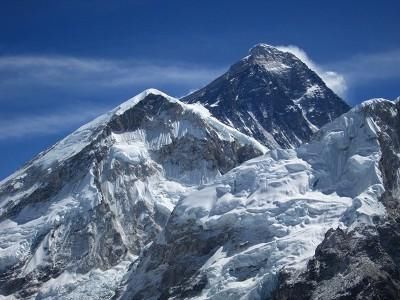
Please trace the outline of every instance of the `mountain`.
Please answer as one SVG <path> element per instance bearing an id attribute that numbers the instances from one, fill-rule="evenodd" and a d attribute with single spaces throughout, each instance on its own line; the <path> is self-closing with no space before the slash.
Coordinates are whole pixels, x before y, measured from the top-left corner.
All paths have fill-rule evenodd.
<path id="1" fill-rule="evenodd" d="M 0 299 L 305 299 L 396 299 L 400 297 L 400 201 L 400 100 L 372 99 L 352 109 L 323 84 L 320 78 L 295 56 L 261 43 L 250 50 L 250 54 L 205 88 L 179 100 L 154 89 L 147 90 L 80 128 L 28 162 L 18 171 L 0 182 Z"/>
<path id="2" fill-rule="evenodd" d="M 314 132 L 327 123 L 349 110 L 349 106 L 333 92 L 329 89 L 317 74 L 311 70 L 299 59 L 291 53 L 281 51 L 274 47 L 264 44 L 258 44 L 250 50 L 248 55 L 235 64 L 224 74 L 205 87 L 183 98 L 183 102 L 194 103 L 199 102 L 209 109 L 212 114 L 221 121 L 258 140 L 270 148 L 275 148 L 277 144 L 284 148 L 292 148 L 308 141 Z"/>
<path id="3" fill-rule="evenodd" d="M 36 157 L 11 176 L 0 182 L 0 294 L 19 298 L 50 299 L 60 298 L 69 299 L 105 299 L 112 296 L 117 285 L 132 264 L 163 228 L 172 210 L 180 197 L 201 185 L 209 183 L 243 162 L 265 152 L 266 148 L 256 141 L 214 119 L 206 109 L 196 104 L 185 104 L 156 90 L 150 89 L 122 104 L 115 109 L 82 127 Z"/>
<path id="4" fill-rule="evenodd" d="M 363 299 L 397 299 L 400 292 L 400 267 L 398 212 L 400 149 L 400 104 L 382 99 L 374 99 L 361 104 L 325 126 L 314 136 L 311 142 L 296 149 L 276 149 L 242 164 L 211 183 L 192 192 L 179 201 L 161 234 L 143 254 L 136 269 L 132 269 L 119 293 L 120 299 L 271 299 L 354 299 L 361 295 Z"/>

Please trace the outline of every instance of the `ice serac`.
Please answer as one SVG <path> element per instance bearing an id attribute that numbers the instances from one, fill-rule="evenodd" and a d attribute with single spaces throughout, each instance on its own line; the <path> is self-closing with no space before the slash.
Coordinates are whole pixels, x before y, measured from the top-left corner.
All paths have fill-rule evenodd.
<path id="1" fill-rule="evenodd" d="M 351 230 L 332 229 L 327 232 L 323 241 L 317 248 L 314 255 L 307 265 L 306 269 L 296 276 L 282 271 L 279 276 L 278 286 L 273 295 L 274 299 L 345 299 L 400 299 L 400 200 L 400 103 L 381 99 L 374 99 L 366 102 L 362 106 L 362 111 L 371 119 L 370 123 L 377 133 L 381 154 L 379 164 L 383 181 L 384 191 L 379 200 L 385 207 L 387 214 L 386 218 L 375 219 L 373 225 L 367 224 L 349 229 Z M 368 177 L 368 172 L 363 175 Z"/>
<path id="2" fill-rule="evenodd" d="M 393 138 L 398 146 L 400 130 L 398 120 L 399 104 L 377 99 L 356 107 L 322 128 L 310 142 L 296 149 L 276 149 L 236 167 L 212 183 L 190 193 L 178 202 L 164 230 L 153 244 L 145 250 L 136 269 L 132 271 L 126 285 L 120 293 L 122 299 L 270 299 L 299 299 L 298 295 L 305 295 L 304 300 L 316 290 L 315 299 L 339 299 L 346 287 L 357 282 L 357 272 L 364 271 L 372 277 L 372 272 L 368 264 L 358 269 L 358 250 L 362 248 L 362 243 L 352 247 L 345 244 L 366 235 L 362 228 L 377 228 L 377 223 L 386 221 L 393 208 L 388 207 L 389 200 L 388 190 L 399 191 L 398 187 L 392 189 L 388 183 L 398 184 L 399 175 L 385 162 L 389 156 L 393 163 L 400 161 L 388 142 Z M 312 272 L 305 280 L 309 285 L 299 285 L 290 291 L 290 282 L 296 280 L 299 273 L 303 272 L 310 267 Z M 375 265 L 381 266 L 389 265 L 386 275 L 397 268 L 386 261 L 387 255 L 381 257 Z M 346 279 L 341 271 L 353 257 L 353 273 Z M 397 251 L 397 262 L 400 258 L 398 251 L 386 243 L 385 247 L 392 254 Z M 334 238 L 330 236 L 334 230 L 343 233 Z M 373 256 L 370 248 L 364 248 L 363 253 Z M 333 252 L 332 248 L 338 248 L 338 256 Z M 396 241 L 396 233 L 389 239 Z M 275 289 L 282 286 L 280 294 Z M 385 237 L 390 236 L 390 231 L 386 231 Z M 353 290 L 360 291 L 358 284 Z M 320 253 L 326 253 L 323 260 Z M 308 287 L 307 294 L 302 287 Z"/>
<path id="3" fill-rule="evenodd" d="M 237 165 L 265 152 L 265 146 L 212 118 L 208 111 L 199 105 L 185 104 L 156 90 L 147 90 L 113 110 L 82 127 L 33 159 L 15 173 L 0 183 L 0 295 L 28 299 L 106 299 L 112 296 L 118 282 L 131 264 L 150 243 L 164 226 L 174 206 L 181 196 L 200 185 L 211 182 Z"/>
<path id="4" fill-rule="evenodd" d="M 276 147 L 291 148 L 309 140 L 312 134 L 322 126 L 349 110 L 349 106 L 332 91 L 328 88 L 318 75 L 307 67 L 303 62 L 291 53 L 281 51 L 274 47 L 264 44 L 258 44 L 250 50 L 250 54 L 231 67 L 228 71 L 205 87 L 183 98 L 185 102 L 193 103 L 198 102 L 206 106 L 216 118 L 246 134 L 255 138 L 270 148 Z"/>

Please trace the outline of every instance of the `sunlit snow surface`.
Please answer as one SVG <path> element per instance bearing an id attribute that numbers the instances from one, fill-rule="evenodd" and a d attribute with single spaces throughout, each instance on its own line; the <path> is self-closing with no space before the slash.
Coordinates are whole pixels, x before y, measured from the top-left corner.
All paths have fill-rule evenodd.
<path id="1" fill-rule="evenodd" d="M 275 285 L 277 273 L 283 269 L 295 273 L 304 267 L 329 228 L 356 226 L 361 223 L 372 224 L 373 215 L 385 215 L 385 209 L 378 200 L 384 190 L 379 165 L 381 154 L 378 139 L 379 128 L 361 105 L 324 127 L 310 144 L 306 144 L 295 150 L 273 150 L 258 158 L 252 159 L 219 178 L 213 183 L 190 194 L 178 203 L 165 230 L 166 234 L 158 242 L 165 253 L 152 253 L 151 249 L 143 259 L 144 263 L 131 277 L 125 295 L 126 299 L 133 295 L 159 296 L 156 291 L 161 284 L 159 275 L 170 262 L 158 258 L 169 252 L 174 253 L 172 261 L 190 264 L 190 257 L 205 255 L 186 245 L 186 252 L 179 253 L 179 249 L 185 246 L 180 244 L 180 240 L 197 245 L 205 244 L 216 252 L 201 265 L 197 278 L 207 277 L 207 284 L 194 299 L 259 299 L 269 294 Z M 154 249 L 160 248 L 154 244 Z M 160 267 L 153 266 L 160 263 Z"/>
<path id="2" fill-rule="evenodd" d="M 146 245 L 151 237 L 150 230 L 154 235 L 153 220 L 162 215 L 167 218 L 180 197 L 193 190 L 200 184 L 212 182 L 215 178 L 221 175 L 218 169 L 208 161 L 201 161 L 202 156 L 197 153 L 183 153 L 188 161 L 198 160 L 198 168 L 190 170 L 179 170 L 161 158 L 156 160 L 153 156 L 155 152 L 181 138 L 189 136 L 192 141 L 208 139 L 210 133 L 217 137 L 215 141 L 223 141 L 243 146 L 247 145 L 261 153 L 266 153 L 266 148 L 253 139 L 225 125 L 213 118 L 205 108 L 197 104 L 185 104 L 154 89 L 150 89 L 129 100 L 108 113 L 83 126 L 35 158 L 21 169 L 0 183 L 0 216 L 3 217 L 8 207 L 16 205 L 48 184 L 39 178 L 31 178 L 25 181 L 31 169 L 38 174 L 52 174 L 54 168 L 66 165 L 77 155 L 85 151 L 90 153 L 106 147 L 106 153 L 100 162 L 89 163 L 88 170 L 73 169 L 71 181 L 63 183 L 62 189 L 40 201 L 24 204 L 23 208 L 10 218 L 2 218 L 0 225 L 0 273 L 5 272 L 15 267 L 21 268 L 21 273 L 16 275 L 23 277 L 56 263 L 60 256 L 71 257 L 71 261 L 66 263 L 65 271 L 46 282 L 32 298 L 42 299 L 107 299 L 113 294 L 128 266 L 136 257 L 136 253 L 129 253 Z M 152 126 L 131 131 L 105 134 L 106 128 L 113 117 L 122 115 L 150 95 L 158 95 L 180 107 L 177 111 L 182 112 L 162 128 Z M 80 251 L 85 257 L 85 244 L 79 242 L 79 234 L 92 235 L 87 255 L 96 258 L 105 240 L 100 231 L 110 228 L 97 229 L 98 223 L 97 214 L 103 205 L 113 214 L 111 233 L 120 234 L 124 245 L 128 247 L 127 258 L 114 266 L 109 266 L 107 262 L 100 268 L 91 269 L 87 274 L 76 271 L 80 266 L 72 257 L 75 251 Z M 74 173 L 84 174 L 83 179 L 73 177 Z M 72 239 L 73 229 L 77 231 L 77 240 Z M 142 229 L 135 228 L 134 220 Z"/>

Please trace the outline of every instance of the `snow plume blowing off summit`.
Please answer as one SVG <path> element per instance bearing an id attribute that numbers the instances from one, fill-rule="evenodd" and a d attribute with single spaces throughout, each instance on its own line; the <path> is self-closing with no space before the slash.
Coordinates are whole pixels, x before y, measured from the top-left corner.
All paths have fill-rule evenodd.
<path id="1" fill-rule="evenodd" d="M 319 75 L 328 87 L 341 97 L 345 97 L 348 87 L 344 76 L 334 71 L 328 70 L 324 67 L 319 65 L 312 60 L 307 54 L 304 50 L 297 46 L 291 45 L 285 46 L 276 46 L 277 49 L 282 51 L 291 53 L 297 57 L 308 66 L 308 67 Z"/>
<path id="2" fill-rule="evenodd" d="M 205 87 L 183 98 L 185 102 L 194 103 L 199 102 L 208 108 L 212 114 L 226 124 L 236 128 L 240 131 L 255 138 L 268 147 L 273 148 L 277 147 L 292 148 L 308 141 L 314 132 L 327 123 L 333 120 L 351 108 L 331 90 L 325 84 L 320 77 L 298 58 L 289 52 L 281 51 L 274 47 L 264 44 L 258 44 L 249 50 L 249 55 L 230 67 L 228 71 Z"/>

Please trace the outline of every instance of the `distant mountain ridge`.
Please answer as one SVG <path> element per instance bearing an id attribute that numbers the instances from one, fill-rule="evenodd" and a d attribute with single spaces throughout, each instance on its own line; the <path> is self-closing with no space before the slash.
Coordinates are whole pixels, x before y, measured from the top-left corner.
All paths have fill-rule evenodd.
<path id="1" fill-rule="evenodd" d="M 333 120 L 350 109 L 349 105 L 328 88 L 319 76 L 294 55 L 266 44 L 259 44 L 250 49 L 249 54 L 231 67 L 227 72 L 203 88 L 180 99 L 189 103 L 199 102 L 209 109 L 212 114 L 221 121 L 258 140 L 268 147 L 273 148 L 277 145 L 284 148 L 293 148 L 309 140 L 313 133 L 327 123 Z"/>

